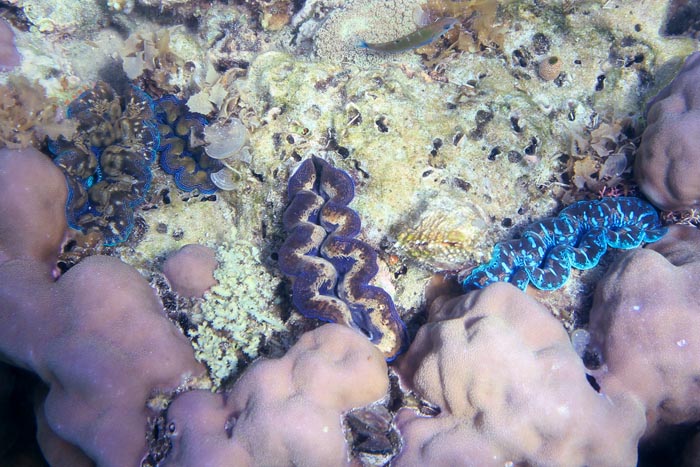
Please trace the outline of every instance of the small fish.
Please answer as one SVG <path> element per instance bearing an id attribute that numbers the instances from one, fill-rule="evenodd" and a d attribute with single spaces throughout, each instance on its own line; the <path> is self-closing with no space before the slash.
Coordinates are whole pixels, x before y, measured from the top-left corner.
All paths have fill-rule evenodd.
<path id="1" fill-rule="evenodd" d="M 418 48 L 429 44 L 454 27 L 459 21 L 454 18 L 442 18 L 435 22 L 420 28 L 413 32 L 407 35 L 388 42 L 380 43 L 368 43 L 363 40 L 359 42 L 358 47 L 378 51 L 391 53 L 404 51 Z"/>

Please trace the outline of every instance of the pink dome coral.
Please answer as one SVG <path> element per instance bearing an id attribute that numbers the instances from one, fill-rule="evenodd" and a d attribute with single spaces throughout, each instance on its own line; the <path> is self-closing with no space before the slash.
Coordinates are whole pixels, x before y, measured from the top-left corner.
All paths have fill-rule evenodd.
<path id="1" fill-rule="evenodd" d="M 636 395 L 645 406 L 648 424 L 647 434 L 654 433 L 661 426 L 700 420 L 700 328 L 700 293 L 698 286 L 700 279 L 700 231 L 693 227 L 673 226 L 662 240 L 653 245 L 627 253 L 613 265 L 605 280 L 598 286 L 590 319 L 590 329 L 593 339 L 602 349 L 606 372 L 598 379 L 603 391 L 608 394 L 626 392 Z"/>
<path id="2" fill-rule="evenodd" d="M 388 386 L 387 370 L 383 355 L 369 340 L 358 332 L 337 324 L 327 324 L 307 333 L 280 359 L 256 361 L 240 378 L 226 398 L 204 391 L 190 392 L 176 399 L 170 407 L 168 421 L 174 425 L 174 449 L 165 466 L 296 466 L 319 467 L 351 465 L 341 420 L 342 413 L 356 407 L 367 405 L 385 396 Z"/>
<path id="3" fill-rule="evenodd" d="M 199 244 L 190 244 L 184 246 L 179 250 L 169 255 L 163 265 L 163 272 L 170 283 L 173 290 L 183 297 L 202 297 L 207 290 L 217 283 L 213 273 L 218 264 L 215 250 Z"/>
<path id="4" fill-rule="evenodd" d="M 643 134 L 642 141 L 635 160 L 635 176 L 642 191 L 654 205 L 665 210 L 676 210 L 700 207 L 700 146 L 696 137 L 700 132 L 700 51 L 690 55 L 674 80 L 651 101 L 647 116 L 648 125 Z"/>
<path id="5" fill-rule="evenodd" d="M 540 304 L 510 284 L 496 283 L 483 289 L 445 302 L 435 301 L 429 322 L 421 328 L 407 353 L 400 358 L 398 369 L 404 383 L 442 410 L 437 417 L 428 418 L 403 408 L 396 422 L 404 438 L 403 451 L 394 462 L 394 466 L 501 466 L 508 463 L 534 465 L 587 465 L 606 466 L 635 465 L 637 441 L 644 428 L 643 408 L 632 398 L 622 394 L 609 399 L 600 395 L 587 381 L 585 369 L 561 324 Z"/>

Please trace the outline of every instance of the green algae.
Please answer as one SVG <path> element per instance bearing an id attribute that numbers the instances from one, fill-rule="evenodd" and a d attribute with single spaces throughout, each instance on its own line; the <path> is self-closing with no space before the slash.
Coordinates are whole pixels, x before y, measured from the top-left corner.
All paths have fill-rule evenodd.
<path id="1" fill-rule="evenodd" d="M 219 266 L 213 274 L 218 284 L 212 287 L 190 319 L 197 325 L 189 333 L 198 359 L 206 364 L 216 387 L 220 386 L 223 380 L 235 376 L 240 364 L 255 359 L 259 354 L 262 346 L 277 332 L 281 332 L 286 329 L 281 317 L 281 298 L 276 294 L 281 282 L 279 275 L 272 274 L 260 260 L 261 251 L 250 241 L 237 239 L 223 244 L 216 250 Z"/>

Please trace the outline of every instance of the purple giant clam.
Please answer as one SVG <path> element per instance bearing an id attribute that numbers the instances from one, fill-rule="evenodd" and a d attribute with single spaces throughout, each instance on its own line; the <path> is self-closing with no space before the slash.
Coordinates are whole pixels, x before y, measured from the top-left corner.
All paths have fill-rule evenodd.
<path id="1" fill-rule="evenodd" d="M 377 253 L 367 244 L 356 238 L 362 228 L 359 215 L 348 206 L 354 196 L 354 183 L 347 173 L 314 156 L 304 161 L 289 180 L 288 189 L 289 205 L 283 216 L 283 223 L 288 236 L 279 251 L 279 267 L 292 282 L 292 300 L 297 309 L 306 317 L 345 325 L 364 333 L 390 361 L 403 350 L 408 341 L 406 329 L 389 294 L 381 288 L 368 284 L 378 272 Z"/>

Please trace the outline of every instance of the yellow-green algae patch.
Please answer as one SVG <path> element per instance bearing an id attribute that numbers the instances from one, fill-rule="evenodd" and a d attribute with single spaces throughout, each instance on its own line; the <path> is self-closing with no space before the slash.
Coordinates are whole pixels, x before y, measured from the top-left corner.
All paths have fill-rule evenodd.
<path id="1" fill-rule="evenodd" d="M 281 318 L 281 300 L 277 292 L 281 281 L 279 276 L 271 273 L 260 261 L 260 250 L 251 242 L 240 238 L 221 245 L 217 250 L 219 265 L 214 274 L 218 284 L 212 287 L 197 310 L 193 311 L 192 320 L 197 327 L 189 332 L 198 359 L 207 365 L 215 385 L 220 387 L 222 380 L 234 376 L 241 361 L 249 361 L 257 357 L 261 347 L 275 332 L 280 332 L 286 329 Z"/>

